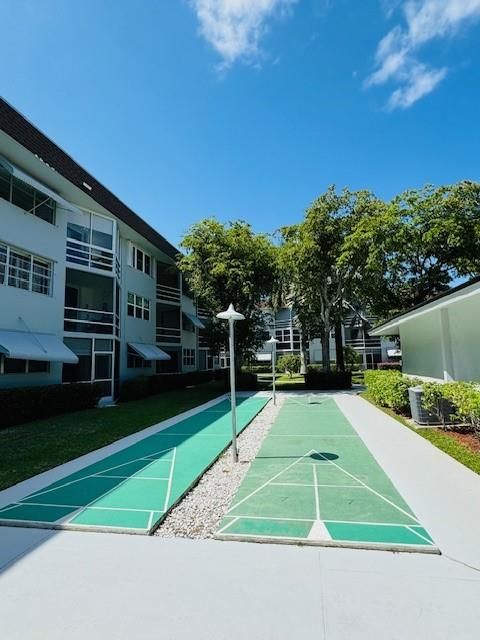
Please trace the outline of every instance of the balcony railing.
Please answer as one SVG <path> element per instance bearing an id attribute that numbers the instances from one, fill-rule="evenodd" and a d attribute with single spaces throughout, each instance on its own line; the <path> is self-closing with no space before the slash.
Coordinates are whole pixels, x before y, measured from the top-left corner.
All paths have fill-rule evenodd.
<path id="1" fill-rule="evenodd" d="M 156 330 L 156 342 L 158 343 L 177 344 L 181 342 L 181 328 L 157 327 Z"/>
<path id="2" fill-rule="evenodd" d="M 202 307 L 197 307 L 197 316 L 199 319 L 206 320 L 211 319 L 212 315 L 212 314 L 208 312 L 208 310 Z"/>
<path id="3" fill-rule="evenodd" d="M 67 239 L 66 252 L 66 258 L 67 262 L 91 269 L 91 268 L 104 271 L 113 272 L 115 268 L 116 275 L 119 275 L 120 266 L 113 252 L 105 249 L 101 249 L 85 243 L 75 240 Z"/>
<path id="4" fill-rule="evenodd" d="M 64 331 L 68 332 L 89 333 L 105 334 L 119 336 L 119 317 L 113 312 L 70 307 L 65 307 L 64 316 Z"/>
<path id="5" fill-rule="evenodd" d="M 181 300 L 180 289 L 176 287 L 166 286 L 168 285 L 156 284 L 156 294 L 157 300 L 160 300 L 176 304 L 180 304 Z"/>
<path id="6" fill-rule="evenodd" d="M 350 347 L 358 351 L 367 350 L 381 350 L 381 339 L 376 337 L 370 337 L 363 339 L 345 339 L 345 345 Z"/>

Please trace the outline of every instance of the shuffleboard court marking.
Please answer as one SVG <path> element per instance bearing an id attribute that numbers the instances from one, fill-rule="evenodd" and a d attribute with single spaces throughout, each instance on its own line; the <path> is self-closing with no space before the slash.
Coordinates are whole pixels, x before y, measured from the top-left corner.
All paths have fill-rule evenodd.
<path id="1" fill-rule="evenodd" d="M 306 453 L 302 456 L 299 457 L 293 462 L 276 474 L 270 479 L 263 484 L 231 507 L 230 510 L 234 510 L 235 509 L 247 500 L 270 484 L 275 479 L 283 474 L 292 467 L 299 463 L 303 459 L 315 452 L 315 450 L 311 449 Z"/>
<path id="2" fill-rule="evenodd" d="M 168 503 L 170 498 L 173 475 L 173 474 L 175 466 L 176 452 L 176 448 L 175 447 L 173 454 L 168 482 L 167 490 L 165 498 L 163 512 L 167 511 Z"/>
<path id="3" fill-rule="evenodd" d="M 26 499 L 33 498 L 55 491 L 90 478 L 100 477 L 104 477 L 102 474 L 108 471 L 125 466 L 140 461 L 148 461 L 151 463 L 142 468 L 141 471 L 147 469 L 160 459 L 152 459 L 150 456 L 157 455 L 163 451 L 167 452 L 173 449 L 171 447 L 154 453 L 149 456 L 144 456 L 133 459 L 125 463 L 119 464 L 95 473 L 86 475 L 71 481 L 29 495 Z M 136 476 L 134 474 L 125 478 L 129 479 Z M 121 486 L 121 483 L 117 486 Z M 103 495 L 99 497 L 103 497 Z"/>
<path id="4" fill-rule="evenodd" d="M 187 412 L 185 416 L 166 426 L 158 425 L 159 430 L 109 454 L 41 488 L 0 508 L 0 525 L 61 529 L 128 532 L 150 534 L 172 506 L 178 503 L 212 463 L 231 443 L 231 431 L 226 428 L 231 410 L 230 406 L 223 408 L 220 401 L 220 410 L 210 411 L 208 407 L 192 415 Z M 269 401 L 269 397 L 247 397 L 238 404 L 238 433 L 242 432 Z M 172 440 L 158 440 L 157 436 L 167 437 Z M 215 433 L 204 432 L 213 427 Z"/>
<path id="5" fill-rule="evenodd" d="M 216 535 L 221 538 L 265 542 L 285 542 L 305 544 L 433 553 L 440 553 L 434 542 L 371 453 L 332 397 L 320 403 L 290 400 L 284 405 L 245 479 L 238 497 L 225 516 Z M 286 478 L 281 477 L 301 462 L 312 463 L 312 482 L 308 478 L 308 473 L 293 471 Z M 330 442 L 329 449 L 318 449 L 319 440 Z M 318 444 L 300 456 L 298 450 L 314 443 Z M 287 428 L 288 424 L 299 426 L 298 434 Z M 319 427 L 320 434 L 308 428 L 310 418 L 312 427 Z M 308 488 L 314 491 L 310 502 Z M 285 430 L 289 433 L 275 433 L 276 426 L 279 431 Z M 353 433 L 342 433 L 347 427 Z M 278 465 L 287 463 L 285 466 L 279 470 Z M 274 487 L 280 489 L 279 493 L 273 492 Z M 310 432 L 302 434 L 302 427 Z M 326 514 L 322 507 L 324 498 L 325 504 Z M 338 428 L 341 433 L 331 433 Z M 318 462 L 308 461 L 308 456 Z M 350 514 L 354 517 L 341 518 Z M 324 429 L 330 423 L 331 429 Z M 255 522 L 265 523 L 257 526 Z"/>
<path id="6" fill-rule="evenodd" d="M 377 491 L 369 486 L 359 478 L 354 475 L 332 460 L 329 459 L 320 452 L 317 451 L 316 453 L 329 463 L 333 465 L 340 470 L 353 479 L 358 482 L 365 488 L 383 500 L 408 517 L 413 520 L 418 524 L 420 524 L 417 518 L 410 513 L 405 510 L 386 497 L 381 494 Z"/>

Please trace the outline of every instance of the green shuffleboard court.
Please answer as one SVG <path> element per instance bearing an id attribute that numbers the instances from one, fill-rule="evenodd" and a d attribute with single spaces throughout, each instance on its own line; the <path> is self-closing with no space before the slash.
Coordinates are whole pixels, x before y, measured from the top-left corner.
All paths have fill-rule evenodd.
<path id="1" fill-rule="evenodd" d="M 0 509 L 0 524 L 7 525 L 122 532 L 146 534 L 151 533 L 169 510 L 190 488 L 231 442 L 231 414 L 229 401 L 223 400 L 189 417 L 181 420 L 169 428 L 160 430 L 128 447 L 34 492 L 18 502 Z M 237 399 L 237 427 L 239 434 L 263 408 L 269 399 L 262 396 Z"/>
<path id="2" fill-rule="evenodd" d="M 222 521 L 216 537 L 226 539 L 295 543 L 440 553 L 435 544 L 342 412 L 332 396 L 301 396 L 287 399 L 237 493 L 227 514 Z"/>

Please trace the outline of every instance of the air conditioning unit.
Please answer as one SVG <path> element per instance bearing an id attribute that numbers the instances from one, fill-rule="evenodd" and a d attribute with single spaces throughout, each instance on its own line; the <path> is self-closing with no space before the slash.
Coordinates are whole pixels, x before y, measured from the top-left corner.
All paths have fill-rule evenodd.
<path id="1" fill-rule="evenodd" d="M 424 426 L 437 426 L 451 423 L 452 421 L 450 415 L 454 413 L 454 407 L 448 402 L 444 400 L 441 401 L 441 411 L 443 417 L 427 411 L 423 404 L 423 388 L 420 386 L 409 388 L 409 397 L 412 419 L 418 424 Z"/>

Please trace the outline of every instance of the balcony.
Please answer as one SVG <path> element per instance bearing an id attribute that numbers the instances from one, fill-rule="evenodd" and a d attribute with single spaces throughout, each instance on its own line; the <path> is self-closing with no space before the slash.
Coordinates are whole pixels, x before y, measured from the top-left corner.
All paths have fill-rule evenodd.
<path id="1" fill-rule="evenodd" d="M 66 274 L 64 320 L 64 332 L 110 335 L 119 336 L 119 309 L 117 287 L 114 279 L 96 274 L 67 269 Z"/>
<path id="2" fill-rule="evenodd" d="M 157 300 L 180 305 L 181 301 L 181 297 L 180 288 L 176 287 L 169 286 L 161 284 L 156 284 L 156 294 Z"/>
<path id="3" fill-rule="evenodd" d="M 90 245 L 86 243 L 68 239 L 66 249 L 66 261 L 73 265 L 77 265 L 86 269 L 95 269 L 111 273 L 115 272 L 116 277 L 120 277 L 120 265 L 118 259 L 113 252 Z"/>
<path id="4" fill-rule="evenodd" d="M 181 307 L 176 305 L 157 302 L 156 307 L 156 342 L 163 344 L 181 344 Z"/>
<path id="5" fill-rule="evenodd" d="M 369 351 L 376 350 L 381 351 L 381 338 L 377 337 L 367 337 L 363 339 L 345 339 L 345 345 L 350 347 L 358 351 Z"/>
<path id="6" fill-rule="evenodd" d="M 163 263 L 157 260 L 156 267 L 156 296 L 158 301 L 162 301 L 171 304 L 180 305 L 181 299 L 180 274 L 175 265 Z"/>
<path id="7" fill-rule="evenodd" d="M 156 342 L 166 344 L 177 344 L 181 343 L 181 329 L 170 327 L 160 327 L 156 326 Z"/>
<path id="8" fill-rule="evenodd" d="M 105 334 L 119 336 L 119 317 L 112 312 L 95 310 L 84 308 L 65 307 L 64 324 L 64 331 L 71 332 Z"/>

